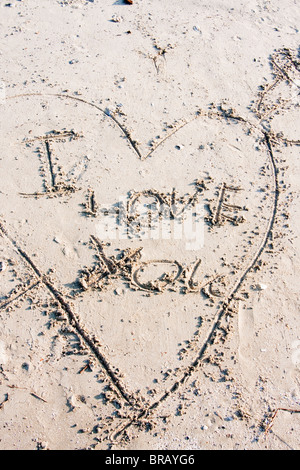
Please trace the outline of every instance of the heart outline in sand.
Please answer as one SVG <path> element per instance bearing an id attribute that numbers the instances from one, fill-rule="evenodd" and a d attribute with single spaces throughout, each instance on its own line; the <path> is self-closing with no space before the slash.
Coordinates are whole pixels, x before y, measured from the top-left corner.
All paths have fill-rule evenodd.
<path id="1" fill-rule="evenodd" d="M 42 283 L 59 303 L 66 315 L 70 324 L 87 344 L 92 352 L 97 358 L 106 371 L 112 382 L 123 399 L 132 404 L 141 416 L 156 408 L 160 402 L 164 401 L 188 379 L 198 367 L 209 346 L 213 342 L 222 320 L 226 314 L 232 314 L 231 309 L 235 297 L 247 275 L 258 260 L 264 249 L 271 234 L 275 219 L 278 201 L 278 184 L 276 174 L 276 162 L 273 154 L 272 143 L 269 134 L 259 129 L 259 133 L 263 142 L 265 155 L 270 167 L 272 189 L 270 198 L 272 210 L 269 214 L 266 230 L 261 237 L 259 245 L 251 257 L 250 261 L 237 278 L 226 298 L 222 299 L 222 307 L 217 315 L 206 339 L 197 352 L 196 356 L 189 364 L 178 379 L 174 380 L 167 391 L 146 406 L 139 401 L 127 390 L 126 385 L 120 379 L 103 353 L 103 349 L 99 340 L 86 330 L 81 318 L 74 312 L 72 307 L 50 277 L 41 272 L 21 244 L 1 221 L 0 230 L 2 236 L 6 237 L 33 272 L 33 282 Z M 31 95 L 23 95 L 26 99 L 32 97 L 56 98 L 90 106 L 102 115 L 111 119 L 119 129 L 138 158 L 143 162 L 159 149 L 163 143 L 176 134 L 183 126 L 173 132 L 160 142 L 154 150 L 144 157 L 140 153 L 136 144 L 132 137 L 117 119 L 94 103 L 90 103 L 80 98 L 67 95 L 54 94 L 46 95 L 33 94 Z M 221 111 L 213 111 L 209 119 L 225 120 L 236 125 L 245 124 L 251 129 L 252 125 L 245 120 L 235 115 L 231 112 Z M 9 100 L 22 98 L 17 96 L 9 98 Z M 195 118 L 201 119 L 201 112 Z"/>

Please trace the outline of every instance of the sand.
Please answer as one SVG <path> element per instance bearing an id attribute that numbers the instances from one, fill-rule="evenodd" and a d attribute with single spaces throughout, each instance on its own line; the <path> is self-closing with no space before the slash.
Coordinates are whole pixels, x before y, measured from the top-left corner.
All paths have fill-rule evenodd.
<path id="1" fill-rule="evenodd" d="M 23 450 L 200 450 L 221 449 L 274 450 L 299 449 L 300 413 L 299 250 L 299 99 L 300 77 L 299 38 L 299 8 L 294 0 L 274 3 L 266 0 L 208 2 L 134 1 L 97 1 L 15 0 L 1 3 L 1 70 L 0 81 L 1 141 L 0 172 L 0 449 Z"/>

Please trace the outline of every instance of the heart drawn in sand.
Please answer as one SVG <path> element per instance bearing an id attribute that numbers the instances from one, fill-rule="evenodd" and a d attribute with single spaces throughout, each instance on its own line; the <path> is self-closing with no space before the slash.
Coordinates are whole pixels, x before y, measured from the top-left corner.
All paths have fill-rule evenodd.
<path id="1" fill-rule="evenodd" d="M 167 129 L 159 142 L 145 153 L 113 115 L 94 104 L 74 97 L 54 95 L 32 95 L 11 98 L 2 106 L 1 153 L 1 233 L 17 250 L 23 262 L 28 265 L 32 273 L 32 280 L 47 289 L 59 304 L 66 321 L 75 329 L 105 370 L 120 395 L 141 411 L 152 408 L 165 399 L 196 370 L 211 344 L 225 341 L 230 328 L 230 317 L 234 314 L 237 294 L 245 277 L 258 259 L 268 239 L 276 210 L 276 187 L 275 166 L 270 138 L 244 120 L 226 111 L 200 112 L 177 129 Z M 151 223 L 147 225 L 147 216 L 151 216 Z"/>

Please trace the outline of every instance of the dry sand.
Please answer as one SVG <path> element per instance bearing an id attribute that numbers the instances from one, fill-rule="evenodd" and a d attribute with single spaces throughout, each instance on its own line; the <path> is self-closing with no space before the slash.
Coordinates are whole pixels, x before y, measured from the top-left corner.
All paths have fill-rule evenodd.
<path id="1" fill-rule="evenodd" d="M 300 87 L 299 10 L 296 0 L 238 2 L 231 0 L 210 2 L 157 0 L 111 1 L 2 0 L 0 5 L 1 43 L 0 107 L 1 115 L 0 203 L 0 449 L 195 450 L 212 449 L 299 449 L 300 427 L 299 234 L 299 91 Z"/>

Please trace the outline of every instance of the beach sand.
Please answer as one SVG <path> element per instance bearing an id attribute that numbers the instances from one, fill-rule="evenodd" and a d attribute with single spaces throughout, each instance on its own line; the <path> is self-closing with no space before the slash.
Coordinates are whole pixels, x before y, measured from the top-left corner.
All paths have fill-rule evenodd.
<path id="1" fill-rule="evenodd" d="M 1 72 L 0 77 L 1 146 L 0 163 L 0 449 L 94 450 L 276 450 L 299 449 L 300 415 L 299 246 L 299 146 L 300 142 L 299 107 L 300 70 L 299 33 L 300 10 L 295 0 L 274 3 L 267 0 L 201 2 L 193 0 L 183 2 L 84 0 L 14 0 L 0 3 Z"/>

